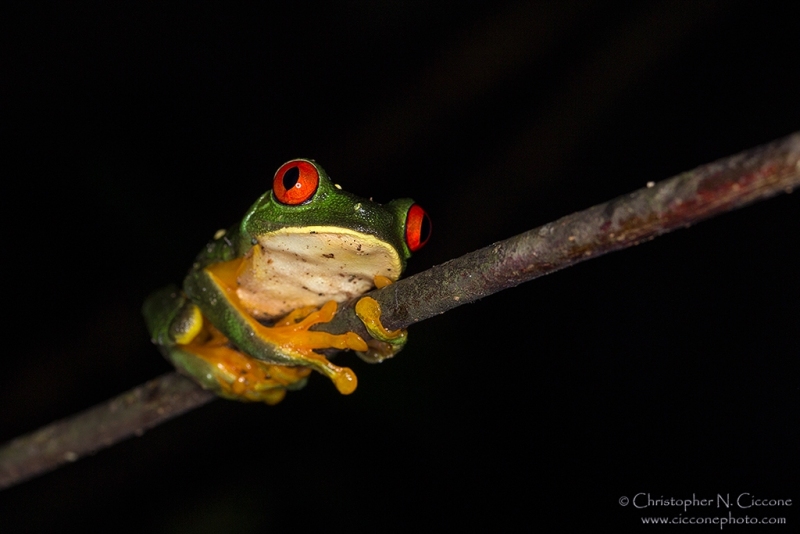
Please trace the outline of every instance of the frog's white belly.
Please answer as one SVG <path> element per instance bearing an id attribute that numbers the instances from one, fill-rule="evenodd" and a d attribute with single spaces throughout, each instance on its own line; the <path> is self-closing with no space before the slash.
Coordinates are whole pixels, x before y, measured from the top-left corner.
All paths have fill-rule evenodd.
<path id="1" fill-rule="evenodd" d="M 392 280 L 398 280 L 403 266 L 395 249 L 371 235 L 328 227 L 297 229 L 288 228 L 261 237 L 246 258 L 246 266 L 238 277 L 238 298 L 254 317 L 265 319 L 279 317 L 296 308 L 309 305 L 320 306 L 330 300 L 342 302 L 367 292 L 373 287 L 375 275 L 382 275 Z"/>

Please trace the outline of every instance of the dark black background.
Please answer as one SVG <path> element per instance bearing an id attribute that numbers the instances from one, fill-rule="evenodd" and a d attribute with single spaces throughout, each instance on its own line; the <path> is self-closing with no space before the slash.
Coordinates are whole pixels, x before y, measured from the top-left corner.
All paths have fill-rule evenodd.
<path id="1" fill-rule="evenodd" d="M 236 221 L 269 184 L 275 168 L 292 157 L 314 157 L 347 190 L 382 201 L 409 195 L 426 207 L 435 223 L 432 241 L 409 264 L 412 273 L 664 178 L 800 129 L 797 10 L 756 2 L 515 3 L 507 2 L 296 2 L 282 7 L 232 8 L 213 3 L 29 5 L 2 18 L 3 254 L 3 363 L 0 381 L 0 440 L 8 439 L 107 399 L 170 369 L 148 340 L 138 309 L 147 292 L 180 278 L 213 232 Z M 416 325 L 402 355 L 376 367 L 348 355 L 338 360 L 356 369 L 360 388 L 345 398 L 320 376 L 276 407 L 219 401 L 86 459 L 0 494 L 0 530 L 57 531 L 76 525 L 91 531 L 261 532 L 328 527 L 389 530 L 428 525 L 435 527 L 636 527 L 642 515 L 728 516 L 715 508 L 636 510 L 617 501 L 641 492 L 675 498 L 743 493 L 795 500 L 793 508 L 734 510 L 733 516 L 784 516 L 797 525 L 800 374 L 797 331 L 798 197 L 786 195 L 504 292 Z"/>

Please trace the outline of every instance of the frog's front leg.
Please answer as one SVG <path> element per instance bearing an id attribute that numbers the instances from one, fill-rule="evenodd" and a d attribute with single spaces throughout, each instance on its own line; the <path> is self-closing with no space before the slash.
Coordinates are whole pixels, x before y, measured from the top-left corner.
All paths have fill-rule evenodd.
<path id="1" fill-rule="evenodd" d="M 341 393 L 348 394 L 355 390 L 357 383 L 356 377 L 352 370 L 334 365 L 314 350 L 331 348 L 367 351 L 367 345 L 361 337 L 354 333 L 337 335 L 309 330 L 312 325 L 330 321 L 336 312 L 337 304 L 332 301 L 315 311 L 306 307 L 291 313 L 271 327 L 263 325 L 250 315 L 239 299 L 237 292 L 237 279 L 245 259 L 241 258 L 218 263 L 193 271 L 187 278 L 183 287 L 191 300 L 196 303 L 203 315 L 231 341 L 240 352 L 258 361 L 290 367 L 302 366 L 313 369 L 330 378 Z"/>
<path id="2" fill-rule="evenodd" d="M 404 347 L 407 341 L 407 330 L 401 329 L 391 331 L 385 328 L 381 320 L 381 311 L 380 304 L 371 297 L 362 297 L 355 305 L 354 310 L 373 339 L 368 341 L 369 350 L 365 352 L 358 352 L 359 357 L 369 363 L 378 363 L 395 355 Z M 374 277 L 375 287 L 382 288 L 387 286 L 393 282 L 384 276 L 378 275 Z"/>

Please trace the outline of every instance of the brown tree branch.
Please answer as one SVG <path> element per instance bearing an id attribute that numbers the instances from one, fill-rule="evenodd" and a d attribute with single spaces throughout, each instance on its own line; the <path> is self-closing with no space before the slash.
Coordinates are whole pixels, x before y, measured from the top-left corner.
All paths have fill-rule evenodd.
<path id="1" fill-rule="evenodd" d="M 605 253 L 629 247 L 673 230 L 784 192 L 790 192 L 800 184 L 800 132 L 781 140 L 723 159 L 588 209 L 450 261 L 371 293 L 381 304 L 384 323 L 390 328 L 402 328 L 450 309 Z M 8 487 L 108 446 L 208 402 L 214 396 L 175 373 L 169 373 L 95 407 L 13 440 L 0 448 L 0 488 Z M 349 304 L 343 306 L 332 322 L 322 325 L 320 329 L 336 333 L 352 330 L 367 335 Z"/>
<path id="2" fill-rule="evenodd" d="M 77 414 L 52 423 L 33 432 L 10 441 L 0 448 L 0 489 L 11 486 L 107 447 L 134 435 L 142 435 L 144 431 L 194 408 L 200 407 L 214 398 L 214 394 L 200 388 L 190 379 L 173 372 L 160 376 L 107 401 Z"/>
<path id="3" fill-rule="evenodd" d="M 609 201 L 570 215 L 434 267 L 384 288 L 369 293 L 381 303 L 383 323 L 390 329 L 403 328 L 451 309 L 594 257 L 633 246 L 668 232 L 785 192 L 789 193 L 800 184 L 800 131 L 782 139 L 705 165 Z M 335 333 L 353 331 L 366 336 L 365 328 L 349 306 L 339 310 L 333 321 L 320 328 Z"/>

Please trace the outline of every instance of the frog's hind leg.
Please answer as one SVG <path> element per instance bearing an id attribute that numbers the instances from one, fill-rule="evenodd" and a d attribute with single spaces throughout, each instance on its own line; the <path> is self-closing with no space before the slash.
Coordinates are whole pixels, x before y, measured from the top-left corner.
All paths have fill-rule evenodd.
<path id="1" fill-rule="evenodd" d="M 307 368 L 274 365 L 251 358 L 232 347 L 227 338 L 205 320 L 197 306 L 190 302 L 182 292 L 173 285 L 155 293 L 146 300 L 143 311 L 153 342 L 158 345 L 165 357 L 174 364 L 179 371 L 195 379 L 203 388 L 211 390 L 221 396 L 235 400 L 256 401 L 274 404 L 282 400 L 287 389 L 298 389 L 304 386 L 311 371 Z"/>
<path id="2" fill-rule="evenodd" d="M 211 325 L 204 324 L 198 336 L 187 344 L 178 344 L 170 348 L 168 357 L 177 367 L 197 380 L 204 388 L 209 389 L 226 398 L 237 400 L 265 402 L 269 404 L 275 404 L 284 398 L 287 390 L 301 389 L 305 384 L 312 369 L 301 367 L 289 367 L 271 364 L 257 360 L 240 352 L 231 346 L 227 338 Z"/>

